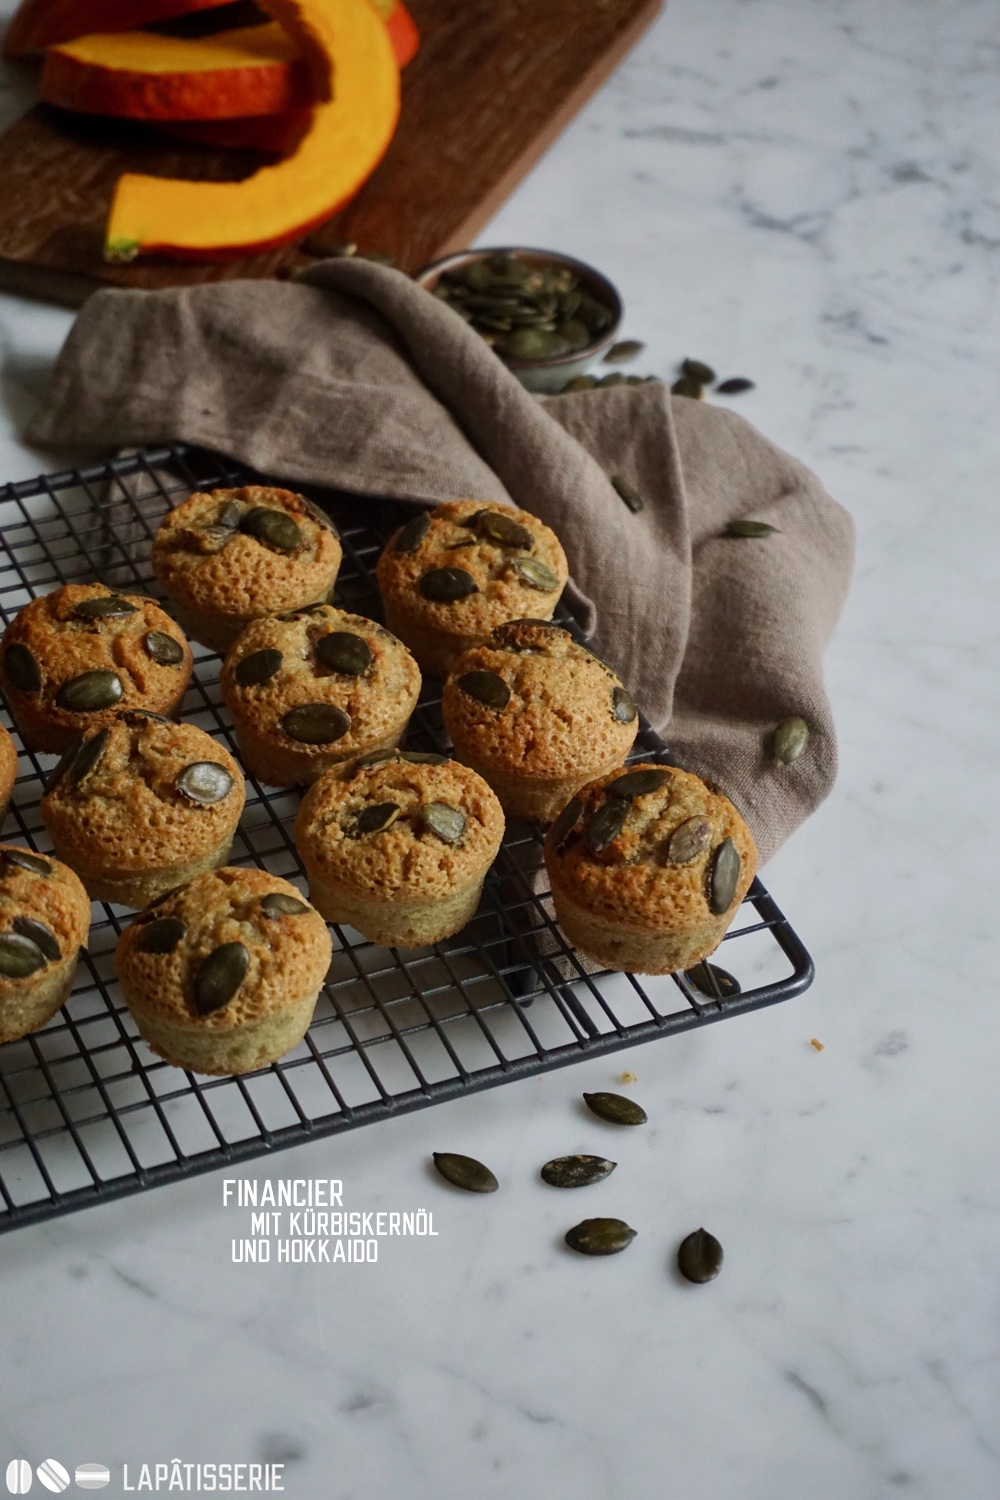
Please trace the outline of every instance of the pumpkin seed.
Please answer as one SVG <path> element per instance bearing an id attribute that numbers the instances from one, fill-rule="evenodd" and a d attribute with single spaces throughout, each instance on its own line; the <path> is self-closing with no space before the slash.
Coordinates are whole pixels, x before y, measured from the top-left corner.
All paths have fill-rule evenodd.
<path id="1" fill-rule="evenodd" d="M 457 843 L 463 835 L 467 821 L 464 813 L 458 808 L 446 803 L 436 801 L 423 805 L 420 809 L 420 817 L 425 827 L 448 845 Z"/>
<path id="2" fill-rule="evenodd" d="M 755 388 L 755 382 L 742 377 L 734 377 L 721 382 L 716 388 L 717 393 L 728 395 L 740 394 Z"/>
<path id="3" fill-rule="evenodd" d="M 372 664 L 374 658 L 368 642 L 356 633 L 344 631 L 329 632 L 318 640 L 315 646 L 315 655 L 321 664 L 332 670 L 345 675 L 362 676 Z"/>
<path id="4" fill-rule="evenodd" d="M 237 685 L 244 687 L 258 686 L 266 683 L 279 671 L 283 662 L 283 653 L 274 648 L 264 648 L 250 654 L 239 661 L 234 668 L 234 679 Z"/>
<path id="5" fill-rule="evenodd" d="M 697 990 L 711 999 L 728 998 L 741 992 L 741 986 L 734 976 L 718 966 L 702 961 L 685 972 L 685 976 Z"/>
<path id="6" fill-rule="evenodd" d="M 592 852 L 597 853 L 602 852 L 617 838 L 623 827 L 629 811 L 629 802 L 622 798 L 612 798 L 603 804 L 593 816 L 584 831 L 584 841 Z"/>
<path id="7" fill-rule="evenodd" d="M 143 709 L 131 709 L 120 711 L 117 717 L 123 722 L 131 727 L 142 727 L 145 723 L 150 722 L 161 724 L 169 724 L 173 722 L 167 717 L 155 712 Z"/>
<path id="8" fill-rule="evenodd" d="M 292 554 L 302 543 L 301 531 L 294 519 L 284 511 L 256 506 L 240 519 L 240 530 L 275 550 Z"/>
<path id="9" fill-rule="evenodd" d="M 695 359 L 685 358 L 681 366 L 682 374 L 703 385 L 712 385 L 716 379 L 716 372 L 704 362 Z"/>
<path id="10" fill-rule="evenodd" d="M 620 686 L 614 688 L 612 695 L 612 712 L 615 719 L 622 723 L 631 723 L 637 716 L 637 709 L 633 699 L 626 689 Z"/>
<path id="11" fill-rule="evenodd" d="M 186 935 L 187 927 L 184 921 L 176 916 L 164 916 L 156 919 L 143 927 L 136 941 L 136 949 L 140 952 L 162 955 L 172 953 Z"/>
<path id="12" fill-rule="evenodd" d="M 476 538 L 470 537 L 450 544 L 443 550 L 457 550 L 462 549 L 476 545 Z"/>
<path id="13" fill-rule="evenodd" d="M 451 567 L 444 567 L 428 571 L 421 577 L 419 585 L 422 595 L 429 600 L 441 602 L 453 602 L 480 591 L 473 577 L 463 569 Z"/>
<path id="14" fill-rule="evenodd" d="M 486 707 L 501 710 L 507 706 L 511 697 L 510 687 L 499 675 L 488 671 L 473 671 L 464 674 L 457 679 L 456 684 L 465 694 Z"/>
<path id="15" fill-rule="evenodd" d="M 597 381 L 594 376 L 586 375 L 581 375 L 573 378 L 564 384 L 560 393 L 569 393 L 594 389 L 597 385 Z"/>
<path id="16" fill-rule="evenodd" d="M 583 802 L 578 798 L 574 797 L 560 812 L 552 826 L 551 833 L 552 845 L 556 851 L 561 853 L 572 830 L 576 827 L 583 809 Z"/>
<path id="17" fill-rule="evenodd" d="M 498 544 L 530 550 L 534 544 L 534 537 L 528 529 L 511 517 L 501 513 L 486 510 L 480 512 L 476 528 L 477 534 L 481 537 Z"/>
<path id="18" fill-rule="evenodd" d="M 0 976 L 10 979 L 19 979 L 27 977 L 45 965 L 47 961 L 39 945 L 27 937 L 14 932 L 0 934 Z"/>
<path id="19" fill-rule="evenodd" d="M 234 941 L 222 945 L 209 954 L 200 965 L 194 981 L 194 1003 L 197 1013 L 202 1016 L 210 1014 L 228 1004 L 238 991 L 248 971 L 250 959 L 249 952 L 242 942 Z"/>
<path id="20" fill-rule="evenodd" d="M 507 357 L 516 360 L 536 360 L 558 358 L 573 351 L 569 342 L 556 332 L 537 327 L 520 327 L 498 339 L 497 348 Z"/>
<path id="21" fill-rule="evenodd" d="M 72 712 L 95 712 L 111 707 L 123 697 L 122 683 L 116 674 L 107 669 L 95 669 L 78 675 L 68 681 L 60 688 L 55 700 L 57 707 Z"/>
<path id="22" fill-rule="evenodd" d="M 604 785 L 605 796 L 632 799 L 644 796 L 659 789 L 671 779 L 670 770 L 654 769 L 645 769 L 629 772 Z"/>
<path id="23" fill-rule="evenodd" d="M 692 399 L 704 400 L 704 390 L 702 384 L 694 378 L 687 376 L 683 376 L 677 380 L 670 387 L 672 394 Z"/>
<path id="24" fill-rule="evenodd" d="M 169 666 L 180 664 L 184 659 L 184 649 L 181 643 L 167 633 L 152 630 L 144 639 L 144 646 L 150 658 L 160 665 Z"/>
<path id="25" fill-rule="evenodd" d="M 554 571 L 545 563 L 532 557 L 512 559 L 512 566 L 521 579 L 532 587 L 544 592 L 550 592 L 559 588 L 559 580 Z"/>
<path id="26" fill-rule="evenodd" d="M 399 815 L 400 809 L 398 805 L 392 802 L 365 807 L 358 815 L 348 832 L 350 837 L 359 837 L 384 831 L 394 824 Z"/>
<path id="27" fill-rule="evenodd" d="M 499 1184 L 494 1174 L 485 1165 L 473 1158 L 460 1154 L 443 1152 L 433 1152 L 434 1165 L 441 1176 L 454 1185 L 467 1191 L 479 1193 L 489 1193 L 498 1190 Z"/>
<path id="28" fill-rule="evenodd" d="M 768 523 L 747 519 L 737 519 L 728 523 L 725 530 L 726 535 L 743 538 L 760 538 L 776 533 L 779 529 Z"/>
<path id="29" fill-rule="evenodd" d="M 188 550 L 209 551 L 219 552 L 233 540 L 238 528 L 218 523 L 210 523 L 196 530 L 189 530 L 179 533 L 180 538 Z"/>
<path id="30" fill-rule="evenodd" d="M 354 763 L 354 770 L 357 771 L 373 767 L 387 762 L 396 758 L 401 753 L 394 749 L 382 749 L 359 758 Z"/>
<path id="31" fill-rule="evenodd" d="M 734 898 L 741 871 L 741 858 L 731 838 L 727 838 L 717 849 L 713 858 L 709 886 L 709 905 L 712 912 L 718 916 L 728 912 Z"/>
<path id="32" fill-rule="evenodd" d="M 572 1155 L 548 1161 L 541 1169 L 541 1177 L 547 1184 L 559 1188 L 576 1188 L 593 1184 L 603 1180 L 615 1169 L 617 1163 L 592 1155 Z"/>
<path id="33" fill-rule="evenodd" d="M 612 344 L 603 358 L 603 363 L 612 364 L 626 363 L 638 356 L 646 347 L 644 342 L 636 340 L 622 340 Z"/>
<path id="34" fill-rule="evenodd" d="M 93 597 L 80 601 L 74 608 L 72 612 L 73 617 L 82 621 L 124 617 L 138 611 L 138 607 L 119 595 L 111 594 L 110 595 Z"/>
<path id="35" fill-rule="evenodd" d="M 277 919 L 284 915 L 296 916 L 309 913 L 310 908 L 306 902 L 282 892 L 271 892 L 262 897 L 260 903 L 263 914 L 268 918 Z"/>
<path id="36" fill-rule="evenodd" d="M 774 765 L 781 769 L 799 759 L 805 752 L 809 738 L 809 726 L 801 717 L 795 716 L 782 721 L 776 728 L 773 735 L 773 753 Z"/>
<path id="37" fill-rule="evenodd" d="M 417 514 L 402 527 L 396 535 L 394 545 L 396 551 L 405 555 L 414 553 L 427 534 L 430 522 L 429 514 L 425 511 Z"/>
<path id="38" fill-rule="evenodd" d="M 48 961 L 58 962 L 62 956 L 59 942 L 54 931 L 43 922 L 24 916 L 19 916 L 14 919 L 12 926 L 15 933 L 33 942 L 41 951 Z"/>
<path id="39" fill-rule="evenodd" d="M 683 822 L 672 832 L 667 847 L 667 862 L 674 864 L 687 864 L 706 851 L 711 843 L 712 831 L 710 823 L 704 818 L 694 817 Z"/>
<path id="40" fill-rule="evenodd" d="M 407 763 L 437 765 L 447 763 L 449 757 L 435 752 L 405 751 L 393 752 L 398 754 L 400 759 Z"/>
<path id="41" fill-rule="evenodd" d="M 584 1093 L 582 1097 L 592 1113 L 605 1120 L 613 1123 L 632 1126 L 647 1123 L 648 1117 L 644 1109 L 633 1100 L 610 1092 L 600 1091 L 592 1093 Z"/>
<path id="42" fill-rule="evenodd" d="M 54 872 L 52 865 L 46 860 L 31 852 L 20 848 L 8 848 L 3 851 L 3 859 L 9 864 L 33 874 L 45 878 L 50 878 Z"/>
<path id="43" fill-rule="evenodd" d="M 332 743 L 345 735 L 351 727 L 351 719 L 345 711 L 335 705 L 319 702 L 296 706 L 285 714 L 280 722 L 281 729 L 290 738 L 305 744 L 321 744 Z"/>
<path id="44" fill-rule="evenodd" d="M 16 643 L 7 647 L 4 656 L 4 666 L 6 674 L 12 684 L 21 691 L 31 694 L 41 689 L 41 674 L 36 660 L 28 648 L 22 644 Z"/>
<path id="45" fill-rule="evenodd" d="M 645 506 L 643 499 L 639 494 L 622 476 L 614 475 L 610 477 L 612 485 L 629 510 L 633 513 L 638 513 L 644 510 Z"/>
<path id="46" fill-rule="evenodd" d="M 190 801 L 198 805 L 208 806 L 220 803 L 234 787 L 234 779 L 230 772 L 221 764 L 209 761 L 201 761 L 189 764 L 176 778 L 177 790 Z"/>
<path id="47" fill-rule="evenodd" d="M 568 1231 L 565 1236 L 565 1243 L 580 1253 L 592 1256 L 608 1255 L 618 1253 L 626 1249 L 638 1233 L 622 1220 L 614 1218 L 591 1218 L 583 1221 Z"/>
<path id="48" fill-rule="evenodd" d="M 60 757 L 55 766 L 49 774 L 45 784 L 45 790 L 46 794 L 52 791 L 62 779 L 75 759 L 80 750 L 83 743 L 83 739 L 77 739 L 75 743 Z"/>
<path id="49" fill-rule="evenodd" d="M 68 778 L 71 786 L 76 788 L 96 766 L 101 758 L 107 745 L 109 737 L 109 728 L 103 728 L 80 745 Z"/>
<path id="50" fill-rule="evenodd" d="M 568 318 L 557 323 L 555 333 L 568 344 L 573 351 L 579 351 L 588 347 L 593 341 L 593 336 L 584 324 L 578 318 Z"/>
<path id="51" fill-rule="evenodd" d="M 601 378 L 598 384 L 602 387 L 620 386 L 627 383 L 627 377 L 620 372 L 614 372 Z"/>
<path id="52" fill-rule="evenodd" d="M 218 516 L 215 524 L 235 530 L 239 528 L 240 523 L 243 513 L 243 508 L 237 501 L 229 500 L 224 505 Z"/>
<path id="53" fill-rule="evenodd" d="M 724 1254 L 720 1242 L 704 1228 L 699 1228 L 684 1239 L 679 1246 L 677 1258 L 678 1269 L 685 1278 L 696 1284 L 704 1284 L 718 1276 L 723 1264 Z"/>

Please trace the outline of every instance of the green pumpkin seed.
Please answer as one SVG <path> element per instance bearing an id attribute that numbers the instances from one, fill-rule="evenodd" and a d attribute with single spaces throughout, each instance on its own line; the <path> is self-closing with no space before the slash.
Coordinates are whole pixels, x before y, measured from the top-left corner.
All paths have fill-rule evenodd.
<path id="1" fill-rule="evenodd" d="M 621 475 L 612 475 L 611 482 L 613 487 L 632 513 L 638 513 L 644 510 L 645 506 L 643 499 L 635 489 Z"/>
<path id="2" fill-rule="evenodd" d="M 52 865 L 46 860 L 31 852 L 20 848 L 8 848 L 3 851 L 3 858 L 5 862 L 32 874 L 45 878 L 50 878 L 54 872 Z"/>
<path id="3" fill-rule="evenodd" d="M 430 522 L 429 514 L 425 511 L 417 514 L 402 527 L 396 535 L 394 545 L 396 551 L 405 555 L 414 553 L 427 534 Z"/>
<path id="4" fill-rule="evenodd" d="M 187 933 L 187 927 L 184 921 L 176 916 L 164 916 L 156 919 L 143 927 L 136 941 L 136 950 L 145 953 L 163 955 L 172 953 Z"/>
<path id="5" fill-rule="evenodd" d="M 716 387 L 717 393 L 727 395 L 740 394 L 755 388 L 755 382 L 742 377 L 733 377 L 722 382 Z"/>
<path id="6" fill-rule="evenodd" d="M 511 700 L 511 690 L 507 683 L 497 674 L 487 671 L 474 671 L 463 674 L 456 680 L 456 684 L 465 694 L 484 706 L 498 710 L 504 709 Z"/>
<path id="7" fill-rule="evenodd" d="M 636 340 L 622 340 L 612 344 L 604 356 L 603 363 L 612 364 L 626 363 L 637 357 L 646 347 L 644 342 Z"/>
<path id="8" fill-rule="evenodd" d="M 742 538 L 759 538 L 775 534 L 779 529 L 768 523 L 747 519 L 737 519 L 728 523 L 725 530 L 726 535 Z"/>
<path id="9" fill-rule="evenodd" d="M 301 900 L 282 892 L 271 892 L 262 897 L 260 903 L 263 914 L 268 918 L 277 919 L 285 915 L 295 916 L 306 914 L 311 910 L 308 904 Z"/>
<path id="10" fill-rule="evenodd" d="M 556 325 L 556 334 L 564 340 L 575 351 L 579 351 L 588 347 L 593 341 L 593 335 L 582 321 L 576 318 L 568 318 L 563 320 Z"/>
<path id="11" fill-rule="evenodd" d="M 0 934 L 0 976 L 9 979 L 18 979 L 25 978 L 44 966 L 47 961 L 43 952 L 37 943 L 26 937 L 14 932 Z"/>
<path id="12" fill-rule="evenodd" d="M 607 1121 L 618 1124 L 632 1126 L 647 1123 L 648 1117 L 645 1111 L 632 1099 L 609 1092 L 583 1093 L 583 1100 L 592 1113 Z"/>
<path id="13" fill-rule="evenodd" d="M 565 384 L 563 386 L 560 393 L 569 393 L 592 390 L 596 387 L 598 382 L 593 376 L 587 375 L 575 376 Z"/>
<path id="14" fill-rule="evenodd" d="M 605 785 L 603 790 L 606 796 L 632 799 L 647 795 L 659 789 L 671 779 L 670 770 L 654 769 L 645 769 L 628 772 Z"/>
<path id="15" fill-rule="evenodd" d="M 697 1284 L 703 1284 L 717 1277 L 722 1267 L 724 1255 L 720 1242 L 704 1228 L 699 1228 L 684 1239 L 679 1246 L 677 1258 L 678 1269 L 687 1280 Z"/>
<path id="16" fill-rule="evenodd" d="M 297 706 L 284 715 L 280 723 L 281 730 L 290 738 L 305 744 L 325 744 L 334 742 L 344 736 L 351 728 L 351 719 L 344 710 L 334 705 L 321 702 L 317 702 Z"/>
<path id="17" fill-rule="evenodd" d="M 202 1016 L 213 1013 L 230 1002 L 240 988 L 249 968 L 250 954 L 242 942 L 234 941 L 222 945 L 207 956 L 199 967 L 194 984 L 194 1003 L 197 1013 Z"/>
<path id="18" fill-rule="evenodd" d="M 589 294 L 582 293 L 576 316 L 594 333 L 599 333 L 609 326 L 614 316 L 610 309 Z"/>
<path id="19" fill-rule="evenodd" d="M 400 807 L 391 801 L 381 804 L 369 806 L 361 810 L 348 832 L 350 837 L 360 837 L 384 831 L 394 824 L 400 813 Z"/>
<path id="20" fill-rule="evenodd" d="M 421 577 L 419 585 L 421 593 L 426 599 L 438 602 L 454 602 L 480 591 L 473 577 L 462 568 L 444 567 L 428 571 Z"/>
<path id="21" fill-rule="evenodd" d="M 420 807 L 420 818 L 426 829 L 448 844 L 458 843 L 465 830 L 467 820 L 465 814 L 458 808 L 446 803 L 435 801 Z"/>
<path id="22" fill-rule="evenodd" d="M 364 638 L 354 632 L 338 631 L 328 633 L 318 640 L 315 646 L 315 654 L 319 662 L 329 669 L 345 675 L 361 676 L 368 670 L 374 659 L 370 646 Z"/>
<path id="23" fill-rule="evenodd" d="M 96 669 L 82 673 L 63 684 L 56 696 L 56 706 L 64 710 L 74 712 L 91 712 L 100 711 L 111 707 L 123 697 L 122 683 L 115 673 L 104 669 Z"/>
<path id="24" fill-rule="evenodd" d="M 702 384 L 691 376 L 683 376 L 677 380 L 670 387 L 672 394 L 692 399 L 704 399 L 704 390 Z"/>
<path id="25" fill-rule="evenodd" d="M 637 716 L 637 708 L 630 694 L 622 687 L 615 687 L 612 694 L 612 710 L 613 716 L 618 722 L 625 723 L 633 722 Z"/>
<path id="26" fill-rule="evenodd" d="M 727 971 L 718 966 L 702 961 L 685 972 L 685 976 L 697 990 L 711 999 L 728 998 L 741 992 L 741 987 L 738 981 Z"/>
<path id="27" fill-rule="evenodd" d="M 394 749 L 382 749 L 359 758 L 354 763 L 354 771 L 371 768 L 394 759 L 401 753 Z"/>
<path id="28" fill-rule="evenodd" d="M 45 784 L 45 790 L 46 794 L 52 791 L 61 781 L 78 754 L 83 743 L 83 739 L 77 739 L 75 743 L 66 751 L 61 756 L 49 774 Z"/>
<path id="29" fill-rule="evenodd" d="M 69 782 L 72 787 L 77 787 L 99 762 L 107 745 L 110 732 L 108 728 L 104 728 L 82 743 L 78 748 L 69 777 Z"/>
<path id="30" fill-rule="evenodd" d="M 217 523 L 209 523 L 200 528 L 190 530 L 180 533 L 181 540 L 188 550 L 196 550 L 203 553 L 211 551 L 219 552 L 232 541 L 237 533 L 237 528 Z"/>
<path id="31" fill-rule="evenodd" d="M 275 648 L 263 648 L 241 659 L 234 668 L 234 681 L 241 687 L 260 686 L 271 680 L 280 669 L 283 663 L 283 653 Z"/>
<path id="32" fill-rule="evenodd" d="M 109 595 L 92 597 L 81 601 L 73 608 L 72 615 L 77 620 L 88 621 L 109 618 L 119 618 L 138 611 L 138 607 L 119 595 Z"/>
<path id="33" fill-rule="evenodd" d="M 593 1155 L 573 1155 L 551 1160 L 542 1167 L 540 1175 L 547 1184 L 558 1188 L 571 1189 L 594 1184 L 607 1178 L 616 1167 L 616 1163 Z"/>
<path id="34" fill-rule="evenodd" d="M 131 709 L 118 712 L 118 718 L 123 722 L 131 727 L 142 727 L 150 722 L 161 724 L 168 724 L 172 722 L 168 717 L 145 709 Z"/>
<path id="35" fill-rule="evenodd" d="M 476 545 L 476 538 L 471 537 L 450 544 L 443 550 L 457 550 L 471 547 Z"/>
<path id="36" fill-rule="evenodd" d="M 694 359 L 686 358 L 682 363 L 681 369 L 683 374 L 702 385 L 712 385 L 716 379 L 716 372 L 704 362 Z"/>
<path id="37" fill-rule="evenodd" d="M 622 1220 L 613 1218 L 591 1218 L 583 1221 L 568 1231 L 565 1236 L 565 1243 L 580 1253 L 592 1256 L 600 1256 L 618 1253 L 627 1248 L 638 1233 Z"/>
<path id="38" fill-rule="evenodd" d="M 568 341 L 555 332 L 536 327 L 520 327 L 499 339 L 497 347 L 506 357 L 516 360 L 535 360 L 559 358 L 573 351 Z"/>
<path id="39" fill-rule="evenodd" d="M 207 806 L 214 805 L 224 800 L 234 786 L 234 779 L 230 772 L 221 764 L 209 761 L 192 762 L 177 776 L 175 784 L 179 792 L 190 801 L 198 805 Z"/>
<path id="40" fill-rule="evenodd" d="M 59 942 L 54 931 L 43 922 L 24 916 L 17 916 L 12 925 L 14 933 L 28 939 L 38 947 L 48 961 L 58 962 L 62 956 Z"/>
<path id="41" fill-rule="evenodd" d="M 502 513 L 486 510 L 479 513 L 476 530 L 480 537 L 498 544 L 530 550 L 534 544 L 534 537 L 528 529 L 512 518 Z"/>
<path id="42" fill-rule="evenodd" d="M 618 837 L 625 823 L 629 810 L 629 802 L 621 798 L 612 798 L 603 804 L 593 816 L 584 831 L 584 841 L 593 853 L 600 853 L 605 849 Z"/>
<path id="43" fill-rule="evenodd" d="M 800 717 L 795 716 L 782 721 L 776 728 L 773 735 L 773 755 L 774 765 L 778 768 L 783 768 L 802 757 L 807 747 L 810 732 L 808 724 Z"/>
<path id="44" fill-rule="evenodd" d="M 550 592 L 559 588 L 559 580 L 554 571 L 545 563 L 532 557 L 512 559 L 511 565 L 521 580 L 538 590 L 545 592 Z"/>
<path id="45" fill-rule="evenodd" d="M 302 541 L 300 528 L 293 518 L 284 511 L 256 506 L 240 519 L 240 530 L 275 550 L 286 553 L 292 553 L 298 549 Z"/>
<path id="46" fill-rule="evenodd" d="M 243 508 L 237 501 L 229 500 L 224 505 L 218 516 L 215 524 L 234 530 L 238 529 L 243 515 Z"/>
<path id="47" fill-rule="evenodd" d="M 497 1179 L 490 1169 L 475 1159 L 461 1154 L 433 1152 L 434 1165 L 441 1176 L 454 1185 L 467 1191 L 479 1193 L 488 1193 L 496 1191 L 499 1185 Z"/>
<path id="48" fill-rule="evenodd" d="M 722 915 L 728 911 L 733 901 L 741 872 L 741 858 L 731 838 L 727 838 L 716 850 L 712 862 L 709 886 L 709 905 L 712 912 L 717 915 Z"/>
<path id="49" fill-rule="evenodd" d="M 150 658 L 160 665 L 167 666 L 179 665 L 184 659 L 185 653 L 182 644 L 167 633 L 152 630 L 144 639 L 144 646 Z"/>
<path id="50" fill-rule="evenodd" d="M 710 823 L 705 818 L 693 817 L 680 824 L 671 834 L 667 847 L 667 862 L 674 864 L 686 864 L 705 852 L 711 844 L 712 832 Z"/>
<path id="51" fill-rule="evenodd" d="M 551 834 L 552 845 L 557 852 L 561 853 L 572 830 L 576 827 L 583 809 L 583 802 L 578 798 L 574 797 L 561 811 L 552 825 Z"/>
<path id="52" fill-rule="evenodd" d="M 620 372 L 614 372 L 601 378 L 598 384 L 602 387 L 621 386 L 627 384 L 627 377 Z"/>
<path id="53" fill-rule="evenodd" d="M 402 761 L 413 764 L 419 764 L 438 765 L 447 763 L 449 757 L 435 752 L 408 751 L 396 752 Z"/>
<path id="54" fill-rule="evenodd" d="M 41 674 L 35 658 L 27 647 L 17 642 L 7 647 L 4 656 L 4 668 L 7 676 L 15 688 L 27 693 L 34 693 L 41 689 Z"/>

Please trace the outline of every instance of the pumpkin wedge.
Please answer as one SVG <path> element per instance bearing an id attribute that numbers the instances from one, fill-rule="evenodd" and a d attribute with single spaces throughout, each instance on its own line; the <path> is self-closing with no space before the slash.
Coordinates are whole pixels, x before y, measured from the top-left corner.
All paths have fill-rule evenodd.
<path id="1" fill-rule="evenodd" d="M 125 174 L 117 184 L 106 232 L 105 257 L 114 260 L 130 260 L 142 252 L 165 251 L 187 258 L 221 259 L 287 244 L 325 220 L 357 191 L 381 159 L 394 131 L 399 111 L 399 67 L 385 26 L 369 0 L 266 0 L 266 10 L 290 32 L 311 67 L 316 104 L 309 128 L 292 155 L 238 182 L 217 183 Z"/>
<path id="2" fill-rule="evenodd" d="M 372 0 L 387 27 L 400 68 L 406 67 L 419 50 L 419 33 L 413 19 L 402 0 Z"/>
<path id="3" fill-rule="evenodd" d="M 274 21 L 191 40 L 144 30 L 86 36 L 48 49 L 40 81 L 41 98 L 48 103 L 79 112 L 148 120 L 212 120 L 274 114 L 307 106 L 312 96 L 309 70 L 289 33 Z"/>
<path id="4" fill-rule="evenodd" d="M 217 7 L 221 0 L 22 0 L 8 26 L 3 41 L 3 54 L 8 57 L 16 57 L 43 50 L 48 47 L 88 33 L 124 31 L 152 24 L 182 15 Z"/>

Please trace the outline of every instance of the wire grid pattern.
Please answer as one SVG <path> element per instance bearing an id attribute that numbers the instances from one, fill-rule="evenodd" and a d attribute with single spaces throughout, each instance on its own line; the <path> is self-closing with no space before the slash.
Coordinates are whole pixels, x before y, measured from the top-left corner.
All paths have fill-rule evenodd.
<path id="1" fill-rule="evenodd" d="M 130 913 L 119 907 L 95 902 L 93 924 L 70 1000 L 44 1029 L 0 1048 L 0 1231 L 304 1141 L 789 998 L 811 983 L 813 963 L 760 881 L 755 882 L 726 939 L 725 963 L 738 983 L 724 994 L 714 970 L 641 983 L 634 975 L 590 973 L 556 928 L 547 899 L 540 830 L 510 824 L 476 918 L 459 935 L 428 950 L 378 948 L 350 929 L 334 928 L 334 959 L 310 1029 L 302 1044 L 271 1067 L 240 1077 L 199 1077 L 161 1061 L 141 1041 L 115 979 L 114 946 Z M 163 596 L 149 566 L 150 541 L 163 514 L 194 488 L 243 484 L 259 478 L 211 454 L 174 447 L 0 489 L 0 609 L 5 623 L 32 597 L 68 582 L 93 581 Z M 313 492 L 336 519 L 345 551 L 335 601 L 346 610 L 381 618 L 373 570 L 378 553 L 402 516 L 398 507 Z M 230 862 L 253 863 L 306 888 L 289 830 L 300 798 L 296 790 L 266 792 L 248 777 L 246 806 Z M 57 758 L 20 750 L 19 775 L 2 840 L 52 850 L 38 811 L 46 777 Z M 195 671 L 182 714 L 237 751 L 218 688 L 219 659 L 195 645 Z M 406 737 L 409 748 L 448 751 L 436 684 L 428 683 Z M 632 758 L 670 760 L 662 742 L 643 724 Z"/>

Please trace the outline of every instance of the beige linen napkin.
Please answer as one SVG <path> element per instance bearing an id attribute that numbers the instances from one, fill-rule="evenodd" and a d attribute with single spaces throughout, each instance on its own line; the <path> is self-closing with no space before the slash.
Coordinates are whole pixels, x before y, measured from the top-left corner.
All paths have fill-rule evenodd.
<path id="1" fill-rule="evenodd" d="M 574 590 L 569 600 L 600 655 L 615 667 L 680 763 L 716 783 L 733 798 L 752 828 L 763 861 L 827 795 L 837 770 L 834 733 L 820 659 L 845 597 L 852 563 L 852 524 L 812 473 L 731 412 L 671 394 L 662 383 L 622 386 L 541 399 L 530 395 L 456 314 L 401 273 L 368 262 L 339 259 L 319 263 L 293 282 L 247 281 L 160 292 L 102 291 L 85 303 L 60 357 L 48 403 L 27 434 L 38 445 L 133 446 L 182 440 L 226 453 L 288 484 L 319 484 L 370 496 L 429 503 L 467 497 L 518 504 L 555 529 L 569 557 Z M 781 771 L 772 766 L 768 741 L 776 724 L 794 714 L 806 719 L 812 733 L 804 758 Z M 762 540 L 724 536 L 728 521 L 748 516 L 779 528 Z M 631 514 L 610 484 L 611 474 L 623 476 L 646 500 L 642 513 Z"/>

